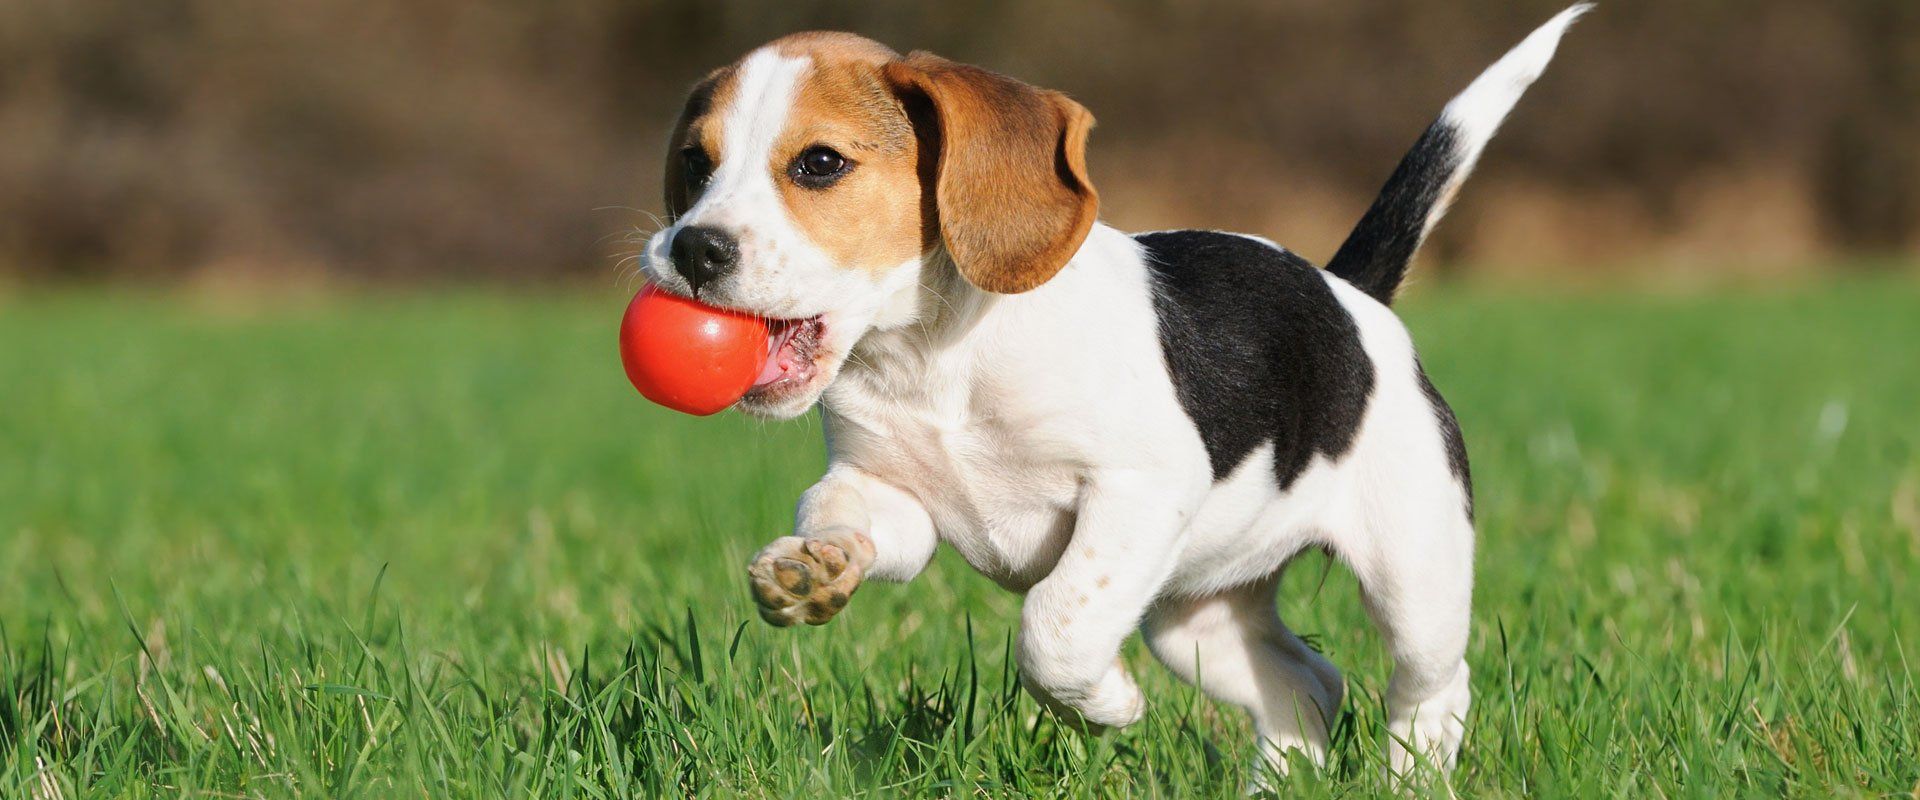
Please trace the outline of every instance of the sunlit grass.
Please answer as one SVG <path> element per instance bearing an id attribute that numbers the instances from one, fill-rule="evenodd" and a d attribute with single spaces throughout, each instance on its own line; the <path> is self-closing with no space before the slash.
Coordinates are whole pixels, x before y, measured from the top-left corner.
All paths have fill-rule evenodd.
<path id="1" fill-rule="evenodd" d="M 612 350 L 620 293 L 515 296 L 504 292 L 321 298 L 285 308 L 142 294 L 21 290 L 0 304 L 0 796 L 621 797 L 686 796 L 1238 796 L 1253 773 L 1245 722 L 1169 679 L 1136 644 L 1127 652 L 1152 701 L 1142 725 L 1096 740 L 1055 727 L 1019 692 L 1007 653 L 1018 604 L 946 553 L 914 584 L 866 586 L 843 616 L 821 629 L 771 630 L 754 619 L 740 570 L 750 552 L 789 526 L 792 501 L 822 466 L 817 425 L 684 418 L 646 406 L 625 383 Z M 1473 664 L 1476 705 L 1455 787 L 1463 796 L 1903 796 L 1920 789 L 1920 704 L 1913 666 L 1920 608 L 1920 285 L 1886 282 L 1708 297 L 1438 289 L 1406 307 L 1430 373 L 1459 410 L 1474 460 L 1481 524 Z M 1289 796 L 1366 796 L 1383 791 L 1385 662 L 1345 573 L 1309 564 L 1289 577 L 1282 613 L 1349 675 L 1332 763 L 1282 782 Z"/>

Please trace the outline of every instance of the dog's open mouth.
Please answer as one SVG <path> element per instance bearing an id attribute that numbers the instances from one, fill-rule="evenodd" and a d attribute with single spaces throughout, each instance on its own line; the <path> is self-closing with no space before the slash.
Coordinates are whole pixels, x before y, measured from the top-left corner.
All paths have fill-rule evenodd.
<path id="1" fill-rule="evenodd" d="M 816 360 L 824 331 L 824 324 L 820 316 L 796 320 L 768 320 L 768 354 L 759 374 L 748 393 L 749 398 L 767 397 L 790 387 L 804 386 L 812 380 L 817 370 Z"/>

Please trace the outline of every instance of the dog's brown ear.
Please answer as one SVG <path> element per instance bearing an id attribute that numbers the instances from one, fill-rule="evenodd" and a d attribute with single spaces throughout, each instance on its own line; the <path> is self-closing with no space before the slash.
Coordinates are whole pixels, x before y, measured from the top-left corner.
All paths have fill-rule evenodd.
<path id="1" fill-rule="evenodd" d="M 1061 93 L 1040 89 L 986 70 L 918 52 L 885 66 L 886 78 L 901 94 L 922 139 L 922 182 L 931 183 L 939 237 L 965 278 L 979 288 L 996 293 L 1019 293 L 1035 288 L 1055 275 L 1081 246 L 1097 216 L 1098 196 L 1087 176 L 1085 147 L 1094 119 L 1086 109 Z"/>

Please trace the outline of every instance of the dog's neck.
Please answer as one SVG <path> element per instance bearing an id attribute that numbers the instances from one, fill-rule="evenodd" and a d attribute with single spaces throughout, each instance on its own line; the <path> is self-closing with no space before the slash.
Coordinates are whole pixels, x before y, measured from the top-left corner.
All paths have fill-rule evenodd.
<path id="1" fill-rule="evenodd" d="M 982 328 L 993 324 L 994 310 L 1015 299 L 982 290 L 965 281 L 943 247 L 923 255 L 915 284 L 904 286 L 876 314 L 873 327 L 859 340 L 821 400 L 828 410 L 859 417 L 877 401 L 891 407 L 912 406 L 940 412 L 960 412 L 950 404 L 964 401 L 964 394 L 943 390 L 971 382 Z"/>
<path id="2" fill-rule="evenodd" d="M 1062 307 L 1064 284 L 1085 285 L 1069 274 L 1072 264 L 1049 284 L 1021 295 L 988 293 L 965 280 L 943 247 L 922 257 L 916 283 L 901 286 L 875 315 L 873 327 L 856 344 L 822 399 L 829 411 L 858 409 L 879 400 L 891 406 L 919 406 L 938 414 L 963 413 L 971 392 L 953 391 L 954 387 L 983 385 L 976 379 L 982 369 L 995 369 L 995 353 L 1042 333 L 1026 329 L 1037 323 L 1089 310 Z M 1121 248 L 1133 246 L 1126 236 L 1098 222 L 1071 262 L 1110 258 Z"/>
<path id="3" fill-rule="evenodd" d="M 990 310 L 1004 298 L 976 288 L 964 279 L 945 250 L 938 247 L 922 257 L 917 282 L 911 286 L 904 286 L 875 318 L 874 326 L 853 348 L 853 356 L 873 368 L 900 361 L 919 362 L 960 343 L 985 320 Z"/>

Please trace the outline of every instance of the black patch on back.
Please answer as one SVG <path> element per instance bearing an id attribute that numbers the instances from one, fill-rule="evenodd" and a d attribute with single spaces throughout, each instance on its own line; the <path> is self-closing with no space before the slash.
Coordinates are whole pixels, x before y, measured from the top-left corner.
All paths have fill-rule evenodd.
<path id="1" fill-rule="evenodd" d="M 1163 349 L 1179 400 L 1203 437 L 1215 480 L 1223 479 L 1261 442 L 1273 442 L 1276 477 L 1283 490 L 1292 484 L 1316 454 L 1336 459 L 1348 452 L 1361 422 L 1374 383 L 1373 364 L 1362 347 L 1356 323 L 1337 299 L 1318 269 L 1296 254 L 1239 235 L 1207 231 L 1172 231 L 1137 235 L 1155 282 L 1155 304 Z"/>
<path id="2" fill-rule="evenodd" d="M 1462 488 L 1466 498 L 1466 513 L 1470 522 L 1474 517 L 1474 499 L 1468 457 L 1461 430 L 1455 414 L 1432 383 L 1416 358 L 1416 373 L 1420 387 L 1433 409 L 1439 422 L 1452 475 Z"/>

